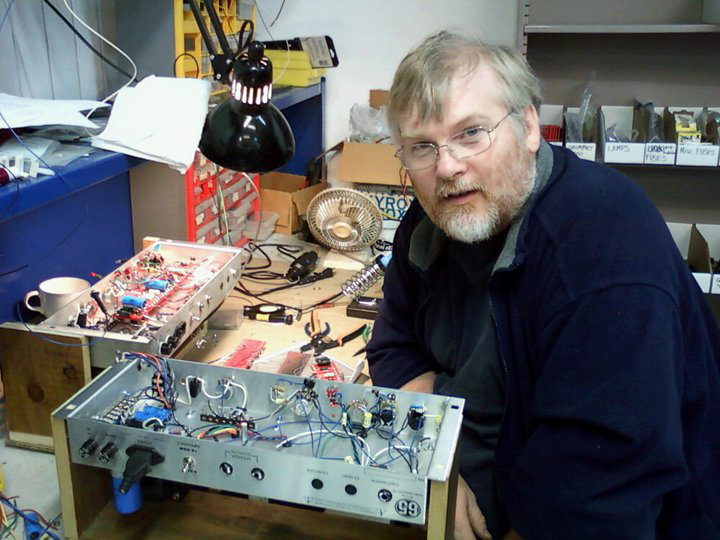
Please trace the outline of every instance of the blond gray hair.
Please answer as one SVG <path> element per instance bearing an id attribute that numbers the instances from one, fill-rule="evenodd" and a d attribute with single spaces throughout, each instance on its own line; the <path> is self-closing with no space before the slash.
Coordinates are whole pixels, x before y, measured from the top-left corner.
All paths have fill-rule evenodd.
<path id="1" fill-rule="evenodd" d="M 539 81 L 523 57 L 517 51 L 505 46 L 488 44 L 474 38 L 460 34 L 443 31 L 429 37 L 405 57 L 396 71 L 388 99 L 387 113 L 389 125 L 395 137 L 400 138 L 399 124 L 411 115 L 420 123 L 441 119 L 443 106 L 451 80 L 462 68 L 469 74 L 483 61 L 492 67 L 500 82 L 500 97 L 508 112 L 522 113 L 530 104 L 539 109 L 541 100 Z M 525 131 L 524 123 L 516 120 L 515 125 Z M 523 118 L 515 113 L 512 117 Z"/>

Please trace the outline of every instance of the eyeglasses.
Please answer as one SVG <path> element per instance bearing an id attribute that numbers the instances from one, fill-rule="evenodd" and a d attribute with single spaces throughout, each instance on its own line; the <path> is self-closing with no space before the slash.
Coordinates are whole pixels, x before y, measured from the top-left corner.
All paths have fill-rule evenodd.
<path id="1" fill-rule="evenodd" d="M 432 142 L 422 142 L 403 146 L 395 153 L 395 157 L 401 160 L 405 169 L 409 171 L 421 170 L 434 166 L 439 158 L 439 152 L 441 148 L 447 148 L 448 152 L 456 159 L 463 160 L 476 156 L 488 150 L 492 145 L 491 133 L 495 131 L 506 118 L 514 111 L 510 111 L 491 128 L 479 126 L 468 128 L 450 137 L 443 146 Z"/>

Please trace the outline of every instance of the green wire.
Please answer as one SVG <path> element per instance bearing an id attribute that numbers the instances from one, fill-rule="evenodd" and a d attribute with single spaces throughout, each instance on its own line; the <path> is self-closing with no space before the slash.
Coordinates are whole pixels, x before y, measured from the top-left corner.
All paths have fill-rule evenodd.
<path id="1" fill-rule="evenodd" d="M 362 338 L 366 344 L 368 343 L 372 330 L 372 325 L 368 323 L 362 333 Z"/>
<path id="2" fill-rule="evenodd" d="M 11 532 L 15 529 L 18 520 L 18 516 L 15 512 L 11 521 L 8 525 L 4 526 L 2 531 L 0 531 L 0 539 L 4 538 L 9 537 Z"/>

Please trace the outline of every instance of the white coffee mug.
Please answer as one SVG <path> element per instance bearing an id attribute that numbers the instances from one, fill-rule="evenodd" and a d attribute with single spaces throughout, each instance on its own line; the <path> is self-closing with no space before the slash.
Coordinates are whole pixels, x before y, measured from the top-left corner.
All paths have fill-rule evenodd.
<path id="1" fill-rule="evenodd" d="M 41 313 L 47 317 L 53 314 L 78 296 L 85 290 L 90 287 L 90 283 L 83 279 L 72 277 L 58 277 L 42 281 L 36 290 L 30 291 L 25 295 L 24 302 L 26 307 L 30 310 Z"/>

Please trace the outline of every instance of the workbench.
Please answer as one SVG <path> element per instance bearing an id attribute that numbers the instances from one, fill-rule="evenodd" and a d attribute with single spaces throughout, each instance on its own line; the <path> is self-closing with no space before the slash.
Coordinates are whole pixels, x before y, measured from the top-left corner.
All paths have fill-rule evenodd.
<path id="1" fill-rule="evenodd" d="M 178 501 L 149 502 L 137 513 L 127 516 L 118 515 L 112 507 L 110 481 L 107 471 L 71 462 L 65 422 L 53 417 L 52 430 L 57 463 L 65 533 L 68 538 L 186 538 L 190 537 L 235 538 L 320 538 L 367 539 L 452 538 L 457 472 L 457 458 L 448 482 L 431 482 L 427 528 L 421 528 L 389 523 L 375 522 L 333 513 L 321 513 L 317 510 L 244 499 L 237 496 L 207 491 L 191 490 L 187 496 Z M 237 329 L 224 330 L 208 329 L 204 335 L 195 337 L 183 350 L 182 358 L 202 362 L 215 362 L 232 352 L 244 338 L 266 341 L 265 355 L 308 343 L 304 327 L 311 317 L 307 314 L 291 325 L 268 323 L 244 319 Z M 340 285 L 355 273 L 339 270 L 333 277 L 299 289 L 290 289 L 270 295 L 266 300 L 299 307 L 312 305 L 340 291 Z M 343 335 L 367 321 L 346 316 L 345 311 L 349 299 L 343 297 L 335 306 L 318 310 L 319 320 L 330 325 L 330 338 Z M 356 339 L 331 351 L 332 357 L 351 365 L 361 357 L 354 354 L 364 346 L 363 340 Z M 234 291 L 217 311 L 240 310 L 252 301 Z M 379 294 L 379 284 L 369 294 Z M 273 269 L 281 268 L 284 263 L 274 263 Z"/>

